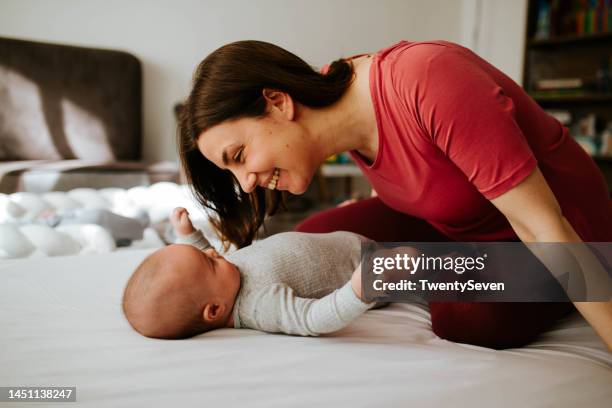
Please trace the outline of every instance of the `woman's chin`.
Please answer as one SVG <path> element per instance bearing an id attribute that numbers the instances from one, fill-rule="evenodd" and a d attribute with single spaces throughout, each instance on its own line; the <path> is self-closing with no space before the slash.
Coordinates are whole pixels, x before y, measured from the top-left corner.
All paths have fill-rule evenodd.
<path id="1" fill-rule="evenodd" d="M 304 194 L 307 188 L 293 189 L 295 188 L 289 188 L 287 191 L 292 194 L 295 195 L 299 195 Z"/>
<path id="2" fill-rule="evenodd" d="M 288 173 L 281 173 L 277 187 L 278 190 L 285 191 L 290 193 L 294 195 L 300 195 L 306 192 L 312 180 L 313 176 L 307 177 L 290 177 Z"/>
<path id="3" fill-rule="evenodd" d="M 291 184 L 286 190 L 290 192 L 291 194 L 296 195 L 300 195 L 306 192 L 310 183 L 310 180 L 299 180 L 299 181 L 292 183 Z"/>

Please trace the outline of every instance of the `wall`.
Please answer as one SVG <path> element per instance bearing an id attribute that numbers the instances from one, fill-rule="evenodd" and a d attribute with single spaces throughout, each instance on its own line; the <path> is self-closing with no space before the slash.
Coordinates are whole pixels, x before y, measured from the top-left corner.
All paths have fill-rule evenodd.
<path id="1" fill-rule="evenodd" d="M 524 54 L 524 39 L 526 27 L 527 11 L 527 0 L 462 0 L 462 43 L 499 68 L 517 82 L 522 84 L 522 74 Z"/>
<path id="2" fill-rule="evenodd" d="M 514 26 L 520 16 L 517 5 L 526 1 L 478 0 L 311 0 L 306 2 L 275 0 L 241 1 L 178 0 L 130 1 L 106 0 L 0 0 L 0 36 L 124 50 L 135 54 L 143 63 L 144 89 L 144 157 L 151 160 L 175 160 L 173 104 L 186 95 L 194 68 L 202 58 L 222 44 L 241 39 L 255 39 L 273 42 L 297 54 L 313 65 L 319 66 L 341 56 L 376 50 L 402 39 L 416 40 L 444 39 L 461 43 L 483 53 L 485 57 L 516 78 L 516 72 L 520 72 L 522 48 L 516 50 L 517 38 L 522 38 L 522 31 Z M 496 3 L 483 11 L 492 16 L 491 20 L 475 19 L 476 6 L 482 1 Z M 472 36 L 474 23 L 484 26 L 484 30 L 496 34 L 477 37 Z M 505 32 L 497 35 L 496 27 L 501 27 Z"/>

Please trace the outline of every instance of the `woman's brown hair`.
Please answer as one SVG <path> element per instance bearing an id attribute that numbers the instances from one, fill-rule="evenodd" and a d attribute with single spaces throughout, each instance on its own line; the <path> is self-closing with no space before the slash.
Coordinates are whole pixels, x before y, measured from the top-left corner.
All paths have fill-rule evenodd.
<path id="1" fill-rule="evenodd" d="M 286 92 L 296 101 L 303 105 L 311 107 L 325 107 L 337 102 L 352 83 L 354 70 L 351 63 L 341 59 L 333 62 L 324 76 L 297 56 L 275 45 L 259 41 L 240 41 L 225 45 L 213 52 L 200 63 L 194 74 L 191 92 L 179 112 L 177 138 L 179 155 L 186 179 L 198 203 L 216 213 L 211 220 L 224 244 L 233 243 L 239 248 L 250 244 L 255 237 L 266 216 L 274 214 L 282 204 L 281 192 L 268 190 L 258 186 L 252 193 L 243 193 L 238 182 L 230 171 L 220 169 L 200 153 L 197 147 L 197 139 L 202 132 L 225 121 L 248 117 L 259 117 L 266 114 L 266 101 L 263 96 L 263 89 L 268 88 Z"/>

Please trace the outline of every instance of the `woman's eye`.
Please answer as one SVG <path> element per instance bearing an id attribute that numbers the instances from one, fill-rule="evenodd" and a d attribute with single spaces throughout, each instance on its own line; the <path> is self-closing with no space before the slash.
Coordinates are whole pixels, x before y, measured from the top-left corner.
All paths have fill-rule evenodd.
<path id="1" fill-rule="evenodd" d="M 234 157 L 234 161 L 236 162 L 240 162 L 242 159 L 242 154 L 244 149 L 241 148 L 235 155 Z"/>

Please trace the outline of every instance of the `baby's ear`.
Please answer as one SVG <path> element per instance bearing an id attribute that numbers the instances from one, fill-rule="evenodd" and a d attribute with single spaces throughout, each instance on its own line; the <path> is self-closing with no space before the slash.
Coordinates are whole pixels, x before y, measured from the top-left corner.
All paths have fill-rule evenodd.
<path id="1" fill-rule="evenodd" d="M 224 314 L 225 310 L 225 305 L 220 303 L 211 302 L 206 304 L 203 310 L 202 315 L 203 320 L 208 324 L 213 324 L 218 323 Z"/>

